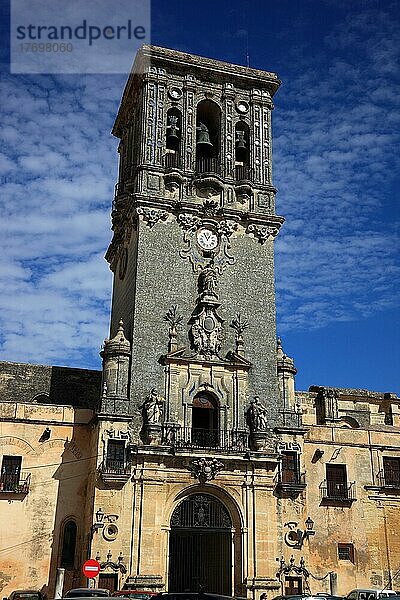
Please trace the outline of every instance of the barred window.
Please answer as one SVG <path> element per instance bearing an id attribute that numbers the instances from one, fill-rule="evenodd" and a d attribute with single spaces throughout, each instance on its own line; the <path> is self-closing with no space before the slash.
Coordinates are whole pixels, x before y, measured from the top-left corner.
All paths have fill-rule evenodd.
<path id="1" fill-rule="evenodd" d="M 338 556 L 339 560 L 346 560 L 351 562 L 354 563 L 354 545 L 350 543 L 351 544 L 338 544 Z"/>

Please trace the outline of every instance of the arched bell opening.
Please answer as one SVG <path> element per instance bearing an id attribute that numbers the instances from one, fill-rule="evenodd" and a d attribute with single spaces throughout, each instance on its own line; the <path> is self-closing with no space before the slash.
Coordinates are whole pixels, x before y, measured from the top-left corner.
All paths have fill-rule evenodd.
<path id="1" fill-rule="evenodd" d="M 216 594 L 231 595 L 233 578 L 232 569 L 233 562 L 232 557 L 232 519 L 227 509 L 220 500 L 209 494 L 198 493 L 189 496 L 175 508 L 172 514 L 170 524 L 168 586 L 168 592 L 203 591 Z"/>
<path id="2" fill-rule="evenodd" d="M 181 113 L 177 108 L 173 107 L 167 111 L 167 120 L 165 136 L 166 147 L 165 164 L 166 167 L 180 167 L 180 163 L 182 130 L 182 117 Z"/>
<path id="3" fill-rule="evenodd" d="M 192 405 L 192 433 L 191 437 L 193 445 L 200 447 L 216 447 L 219 443 L 219 405 L 217 399 L 211 394 L 205 392 L 201 392 L 194 397 Z"/>
<path id="4" fill-rule="evenodd" d="M 238 181 L 250 179 L 250 137 L 249 126 L 243 121 L 239 121 L 235 127 L 235 179 Z"/>
<path id="5" fill-rule="evenodd" d="M 196 172 L 201 173 L 209 172 L 214 173 L 219 172 L 219 165 L 221 130 L 221 112 L 219 106 L 215 103 L 209 100 L 203 100 L 197 105 L 196 124 Z"/>

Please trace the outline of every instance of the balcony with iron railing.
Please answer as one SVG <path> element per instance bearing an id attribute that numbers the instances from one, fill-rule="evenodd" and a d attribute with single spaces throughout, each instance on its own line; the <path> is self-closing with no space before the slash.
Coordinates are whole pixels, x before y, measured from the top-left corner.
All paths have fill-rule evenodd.
<path id="1" fill-rule="evenodd" d="M 249 437 L 247 431 L 227 431 L 212 429 L 204 429 L 187 427 L 185 428 L 180 427 L 172 428 L 169 426 L 164 426 L 163 435 L 163 443 L 172 445 L 175 449 L 193 449 L 216 450 L 223 450 L 229 452 L 238 452 L 247 450 L 249 447 Z"/>
<path id="2" fill-rule="evenodd" d="M 131 464 L 123 461 L 117 460 L 112 460 L 106 459 L 99 465 L 99 472 L 103 481 L 108 484 L 123 484 L 128 481 L 131 475 Z"/>
<path id="3" fill-rule="evenodd" d="M 204 174 L 221 174 L 221 167 L 219 161 L 216 157 L 198 157 L 196 160 L 196 173 L 201 175 Z"/>
<path id="4" fill-rule="evenodd" d="M 349 504 L 356 500 L 355 489 L 355 482 L 340 482 L 332 480 L 325 480 L 319 485 L 320 493 L 320 500 L 325 503 L 330 503 Z"/>
<path id="5" fill-rule="evenodd" d="M 164 165 L 166 169 L 181 169 L 182 167 L 182 160 L 180 154 L 177 152 L 170 152 L 165 155 L 164 160 Z"/>
<path id="6" fill-rule="evenodd" d="M 237 182 L 242 181 L 250 181 L 251 179 L 251 170 L 249 166 L 250 165 L 235 165 L 235 179 Z"/>
<path id="7" fill-rule="evenodd" d="M 30 483 L 31 473 L 22 471 L 16 474 L 3 473 L 0 477 L 0 493 L 2 492 L 27 495 L 29 491 Z"/>
<path id="8" fill-rule="evenodd" d="M 400 469 L 394 468 L 390 468 L 386 467 L 379 471 L 376 476 L 377 482 L 380 487 L 385 488 L 389 488 L 393 489 L 400 490 Z"/>
<path id="9" fill-rule="evenodd" d="M 306 488 L 305 472 L 301 473 L 297 470 L 291 469 L 280 469 L 277 473 L 274 478 L 275 490 L 278 492 L 282 492 L 292 494 L 298 494 Z"/>

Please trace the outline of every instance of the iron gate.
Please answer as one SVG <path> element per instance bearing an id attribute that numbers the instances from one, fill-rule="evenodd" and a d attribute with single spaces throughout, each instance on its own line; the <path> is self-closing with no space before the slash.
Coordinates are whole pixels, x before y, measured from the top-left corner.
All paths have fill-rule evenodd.
<path id="1" fill-rule="evenodd" d="M 210 495 L 201 494 L 191 496 L 180 504 L 173 513 L 171 520 L 171 526 L 169 552 L 169 566 L 168 587 L 170 592 L 198 591 L 203 590 L 207 592 L 228 595 L 232 595 L 232 550 L 231 533 L 232 523 L 229 513 L 220 501 Z"/>

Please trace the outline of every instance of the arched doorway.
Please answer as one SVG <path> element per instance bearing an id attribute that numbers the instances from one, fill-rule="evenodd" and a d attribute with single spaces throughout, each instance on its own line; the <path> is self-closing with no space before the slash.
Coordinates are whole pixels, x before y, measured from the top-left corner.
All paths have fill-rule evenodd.
<path id="1" fill-rule="evenodd" d="M 192 441 L 195 446 L 202 447 L 217 447 L 219 441 L 218 404 L 215 398 L 210 394 L 202 392 L 196 395 L 193 400 L 192 411 Z"/>
<path id="2" fill-rule="evenodd" d="M 231 518 L 225 506 L 216 498 L 207 494 L 197 494 L 190 496 L 178 505 L 172 513 L 169 549 L 169 560 L 168 591 L 173 592 L 196 591 L 203 590 L 207 592 L 228 595 L 232 595 L 232 523 Z"/>

